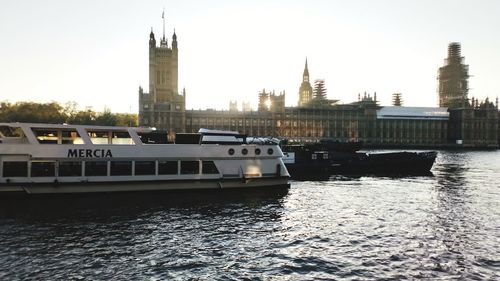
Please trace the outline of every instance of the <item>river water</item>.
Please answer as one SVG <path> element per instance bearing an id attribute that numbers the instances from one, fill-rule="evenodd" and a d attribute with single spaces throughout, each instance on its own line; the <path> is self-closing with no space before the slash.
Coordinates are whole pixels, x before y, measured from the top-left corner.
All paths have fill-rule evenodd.
<path id="1" fill-rule="evenodd" d="M 439 280 L 462 279 L 473 280 L 500 279 L 500 151 L 454 152 L 440 151 L 431 176 L 397 177 L 334 177 L 321 181 L 293 181 L 288 192 L 173 194 L 135 196 L 116 199 L 101 197 L 54 199 L 23 202 L 3 202 L 0 211 L 0 280 L 101 280 L 106 279 L 137 280 L 366 280 L 435 279 Z"/>

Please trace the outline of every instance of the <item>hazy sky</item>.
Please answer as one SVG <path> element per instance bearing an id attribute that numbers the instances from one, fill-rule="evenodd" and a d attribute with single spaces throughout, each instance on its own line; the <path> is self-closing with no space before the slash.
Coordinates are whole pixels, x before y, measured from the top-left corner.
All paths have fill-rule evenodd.
<path id="1" fill-rule="evenodd" d="M 246 1 L 231 0 L 197 1 L 184 0 L 154 1 L 102 1 L 50 0 L 46 1 L 0 0 L 0 101 L 77 102 L 81 107 L 90 106 L 99 112 L 106 106 L 114 112 L 137 112 L 138 100 L 137 90 L 141 84 L 148 92 L 148 38 L 152 26 L 157 38 L 162 34 L 162 11 L 165 7 L 167 36 L 170 44 L 174 27 L 178 36 L 179 56 L 179 91 L 185 86 L 187 93 L 187 108 L 207 108 L 228 109 L 229 100 L 250 101 L 255 109 L 260 89 L 286 91 L 286 105 L 297 105 L 305 58 L 308 57 L 311 79 L 325 79 L 328 97 L 347 103 L 355 101 L 359 93 L 376 91 L 382 105 L 390 105 L 392 92 L 402 92 L 405 106 L 437 106 L 437 72 L 447 54 L 447 47 L 450 42 L 460 42 L 465 62 L 470 68 L 470 96 L 493 99 L 500 95 L 500 1 L 417 0 L 283 1 L 260 0 Z"/>

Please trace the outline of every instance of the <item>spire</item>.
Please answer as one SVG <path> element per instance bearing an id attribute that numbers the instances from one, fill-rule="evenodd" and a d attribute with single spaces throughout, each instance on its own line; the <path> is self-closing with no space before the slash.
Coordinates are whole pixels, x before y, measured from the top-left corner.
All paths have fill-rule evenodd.
<path id="1" fill-rule="evenodd" d="M 304 76 L 307 76 L 305 75 L 309 76 L 308 65 L 307 56 L 305 62 Z"/>
<path id="2" fill-rule="evenodd" d="M 150 48 L 155 48 L 156 46 L 156 42 L 155 37 L 153 32 L 153 28 L 151 28 L 149 43 Z"/>
<path id="3" fill-rule="evenodd" d="M 174 50 L 177 49 L 177 36 L 174 28 L 174 32 L 172 38 L 172 47 Z"/>
<path id="4" fill-rule="evenodd" d="M 306 56 L 305 65 L 305 66 L 303 74 L 303 82 L 309 82 L 309 78 L 308 63 L 307 58 Z"/>

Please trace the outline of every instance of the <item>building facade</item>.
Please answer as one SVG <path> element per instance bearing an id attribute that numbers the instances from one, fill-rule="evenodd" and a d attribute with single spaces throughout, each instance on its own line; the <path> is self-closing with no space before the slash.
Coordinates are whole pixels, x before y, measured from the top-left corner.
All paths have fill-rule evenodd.
<path id="1" fill-rule="evenodd" d="M 177 36 L 174 31 L 170 48 L 164 33 L 158 46 L 152 29 L 149 38 L 149 92 L 144 92 L 141 86 L 139 89 L 139 125 L 155 127 L 161 130 L 167 130 L 173 134 L 169 137 L 173 137 L 174 132 L 184 132 L 185 128 L 185 115 L 186 111 L 185 104 L 185 91 L 181 94 L 178 93 L 178 53 Z"/>
<path id="2" fill-rule="evenodd" d="M 201 128 L 236 131 L 253 136 L 273 136 L 303 142 L 329 138 L 345 141 L 350 140 L 364 142 L 366 146 L 379 147 L 469 147 L 494 148 L 499 146 L 499 120 L 498 101 L 494 104 L 487 101 L 480 103 L 476 100 L 468 101 L 468 66 L 462 64 L 464 58 L 460 56 L 460 45 L 452 42 L 448 49 L 448 57 L 445 61 L 445 65 L 439 69 L 438 84 L 439 107 L 405 107 L 400 103 L 396 106 L 380 107 L 375 94 L 359 95 L 358 101 L 350 104 L 339 104 L 334 100 L 323 100 L 315 102 L 309 74 L 307 59 L 303 73 L 302 82 L 299 88 L 299 101 L 297 107 L 285 107 L 285 91 L 276 94 L 272 91 L 263 90 L 258 94 L 259 100 L 257 111 L 252 110 L 247 102 L 243 104 L 243 110 L 239 111 L 236 102 L 230 102 L 230 110 L 185 110 L 185 91 L 180 95 L 177 91 L 178 52 L 176 34 L 172 38 L 172 47 L 168 46 L 164 35 L 158 47 L 153 32 L 151 32 L 149 46 L 149 94 L 139 90 L 139 118 L 141 126 L 150 126 L 169 131 L 171 140 L 176 132 L 196 133 Z"/>
<path id="3" fill-rule="evenodd" d="M 275 112 L 284 112 L 285 108 L 285 93 L 284 91 L 277 94 L 276 95 L 274 91 L 267 92 L 264 88 L 258 95 L 258 111 L 261 112 L 268 112 L 266 111 Z"/>
<path id="4" fill-rule="evenodd" d="M 499 127 L 499 118 L 498 105 L 496 106 L 488 101 L 486 101 L 476 105 L 464 108 L 449 108 L 450 115 L 448 137 L 449 143 L 453 143 L 463 147 L 475 147 L 498 148 L 500 142 Z"/>
<path id="5" fill-rule="evenodd" d="M 361 141 L 370 146 L 402 147 L 406 146 L 419 147 L 436 147 L 447 146 L 449 115 L 446 108 L 409 108 L 399 107 L 402 111 L 395 110 L 396 107 L 379 107 L 375 101 L 368 101 L 364 100 L 356 103 L 317 108 L 311 107 L 285 107 L 283 112 L 260 111 L 240 112 L 205 110 L 188 110 L 186 114 L 186 131 L 193 133 L 202 128 L 238 131 L 253 136 L 269 136 L 285 138 L 293 141 L 302 142 L 317 141 L 324 138 L 329 138 L 344 141 Z"/>
<path id="6" fill-rule="evenodd" d="M 439 68 L 438 75 L 438 93 L 440 106 L 446 107 L 450 113 L 448 135 L 448 143 L 457 145 L 463 147 L 499 147 L 499 132 L 498 127 L 499 121 L 498 100 L 495 105 L 486 98 L 483 102 L 473 98 L 469 99 L 469 66 L 463 63 L 464 59 L 461 55 L 461 47 L 459 43 L 454 42 L 449 44 L 448 49 L 448 56 L 445 60 L 445 65 Z"/>

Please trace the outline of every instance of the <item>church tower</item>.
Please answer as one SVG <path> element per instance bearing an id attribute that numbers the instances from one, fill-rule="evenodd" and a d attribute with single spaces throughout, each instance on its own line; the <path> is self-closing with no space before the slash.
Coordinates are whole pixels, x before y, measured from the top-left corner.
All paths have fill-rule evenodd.
<path id="1" fill-rule="evenodd" d="M 139 89 L 139 126 L 148 126 L 163 130 L 168 130 L 172 135 L 178 132 L 184 132 L 185 128 L 185 92 L 181 96 L 178 91 L 178 53 L 177 36 L 174 29 L 171 48 L 169 47 L 168 42 L 165 36 L 165 18 L 163 12 L 163 35 L 160 39 L 160 43 L 157 47 L 155 35 L 152 29 L 149 36 L 149 93 L 144 93 L 142 88 Z"/>
<path id="2" fill-rule="evenodd" d="M 301 107 L 306 106 L 312 100 L 313 94 L 312 85 L 311 87 L 309 76 L 308 65 L 307 58 L 306 58 L 304 71 L 303 74 L 303 80 L 299 90 L 299 101 L 298 105 Z"/>

